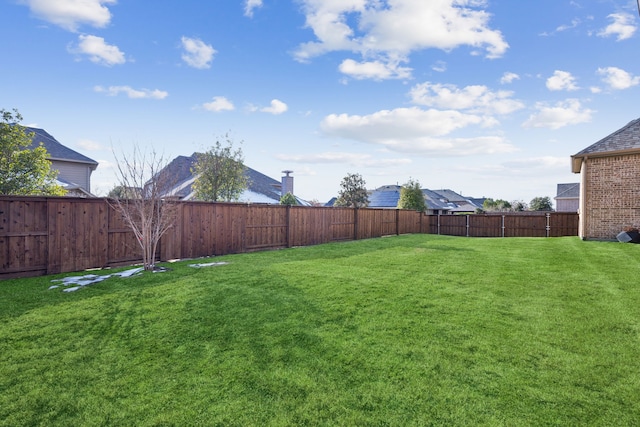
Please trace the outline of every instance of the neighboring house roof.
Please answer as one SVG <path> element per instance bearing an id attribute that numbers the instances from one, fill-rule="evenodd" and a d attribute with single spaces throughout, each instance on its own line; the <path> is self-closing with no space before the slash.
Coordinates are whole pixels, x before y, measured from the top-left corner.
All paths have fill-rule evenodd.
<path id="1" fill-rule="evenodd" d="M 485 198 L 472 198 L 461 195 L 449 189 L 432 190 L 441 197 L 440 201 L 454 203 L 456 206 L 449 211 L 459 213 L 468 212 L 474 212 L 478 209 L 482 209 Z"/>
<path id="2" fill-rule="evenodd" d="M 335 206 L 336 200 L 337 202 L 337 197 L 333 197 L 327 202 L 326 202 L 324 206 L 327 207 L 331 207 Z"/>
<path id="3" fill-rule="evenodd" d="M 400 191 L 401 187 L 397 185 L 386 185 L 378 188 L 372 191 L 368 192 L 369 207 L 384 208 L 396 208 L 400 197 Z"/>
<path id="4" fill-rule="evenodd" d="M 56 184 L 61 186 L 67 191 L 66 196 L 79 197 L 95 197 L 95 196 L 79 185 L 65 180 L 60 178 L 55 179 Z"/>
<path id="5" fill-rule="evenodd" d="M 422 191 L 425 196 L 425 198 L 428 208 L 434 210 L 450 210 L 456 207 L 455 203 L 447 202 L 442 196 L 435 192 L 431 190 L 427 189 L 423 189 Z"/>
<path id="6" fill-rule="evenodd" d="M 579 173 L 581 168 L 582 160 L 587 157 L 601 157 L 615 155 L 630 152 L 636 152 L 640 151 L 640 119 L 635 119 L 625 126 L 595 143 L 572 156 L 572 173 Z"/>
<path id="7" fill-rule="evenodd" d="M 578 198 L 580 197 L 580 183 L 566 183 L 564 184 L 557 184 L 557 194 L 555 199 Z"/>
<path id="8" fill-rule="evenodd" d="M 30 127 L 25 127 L 25 130 L 29 133 L 33 132 L 34 134 L 30 148 L 37 148 L 41 143 L 46 149 L 49 154 L 49 160 L 68 161 L 78 163 L 85 163 L 89 165 L 93 171 L 98 166 L 98 162 L 67 147 L 58 142 L 54 137 L 44 130 L 42 129 Z"/>
<path id="9" fill-rule="evenodd" d="M 192 189 L 192 185 L 195 181 L 196 177 L 191 173 L 197 161 L 198 153 L 194 153 L 190 156 L 178 156 L 160 171 L 159 175 L 167 174 L 170 180 L 175 183 L 166 195 L 176 196 L 184 200 L 190 200 L 194 198 L 194 193 Z M 264 203 L 279 203 L 280 197 L 281 182 L 280 182 L 253 169 L 246 166 L 246 175 L 249 181 L 248 188 L 239 196 L 239 201 L 243 202 Z M 296 197 L 297 200 L 300 205 L 308 205 L 308 203 Z"/>
<path id="10" fill-rule="evenodd" d="M 454 212 L 474 212 L 477 208 L 481 208 L 484 199 L 477 199 L 464 197 L 450 190 L 436 190 L 422 189 L 428 210 L 444 210 Z M 396 208 L 400 197 L 400 191 L 402 187 L 398 185 L 386 185 L 369 192 L 369 207 L 376 208 Z M 483 201 L 478 205 L 479 200 Z M 450 197 L 455 200 L 449 200 Z"/>

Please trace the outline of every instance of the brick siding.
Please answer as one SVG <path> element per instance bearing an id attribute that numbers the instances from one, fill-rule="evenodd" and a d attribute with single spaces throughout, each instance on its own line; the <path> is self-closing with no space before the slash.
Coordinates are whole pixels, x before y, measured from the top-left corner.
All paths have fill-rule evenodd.
<path id="1" fill-rule="evenodd" d="M 624 155 L 586 159 L 586 173 L 583 179 L 585 203 L 583 238 L 614 240 L 619 232 L 626 226 L 640 227 L 640 154 Z"/>

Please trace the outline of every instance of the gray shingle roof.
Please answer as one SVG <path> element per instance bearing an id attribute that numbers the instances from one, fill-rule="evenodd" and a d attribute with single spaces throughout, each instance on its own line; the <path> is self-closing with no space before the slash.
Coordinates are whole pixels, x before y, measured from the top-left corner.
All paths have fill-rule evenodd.
<path id="1" fill-rule="evenodd" d="M 637 119 L 630 122 L 625 126 L 579 152 L 574 155 L 574 157 L 581 157 L 589 154 L 613 152 L 636 149 L 640 149 L 640 119 Z"/>
<path id="2" fill-rule="evenodd" d="M 435 210 L 450 210 L 456 207 L 455 204 L 447 201 L 439 194 L 431 190 L 427 189 L 422 189 L 422 191 L 425 196 L 426 203 L 429 208 Z"/>
<path id="3" fill-rule="evenodd" d="M 188 181 L 193 179 L 192 168 L 194 167 L 197 160 L 198 153 L 194 153 L 190 156 L 179 156 L 172 160 L 160 173 L 160 175 L 168 174 L 167 182 L 175 183 L 176 188 L 180 187 Z M 249 180 L 248 190 L 264 195 L 276 201 L 280 201 L 280 182 L 261 173 L 251 168 L 246 167 L 246 175 Z M 178 190 L 176 195 L 183 198 L 192 193 L 191 183 Z"/>
<path id="4" fill-rule="evenodd" d="M 98 162 L 71 149 L 63 145 L 47 132 L 42 129 L 29 127 L 25 127 L 25 130 L 29 133 L 33 132 L 34 134 L 30 148 L 37 148 L 41 143 L 45 147 L 49 154 L 49 158 L 53 160 L 70 161 L 95 165 L 94 169 L 98 166 Z"/>
<path id="5" fill-rule="evenodd" d="M 580 183 L 566 183 L 564 184 L 557 184 L 557 192 L 556 199 L 561 198 L 579 198 L 580 194 Z"/>

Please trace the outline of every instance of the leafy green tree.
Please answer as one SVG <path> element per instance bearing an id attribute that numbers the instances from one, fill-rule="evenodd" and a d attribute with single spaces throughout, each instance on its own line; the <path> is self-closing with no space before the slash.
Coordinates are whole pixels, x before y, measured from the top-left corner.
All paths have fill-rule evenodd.
<path id="1" fill-rule="evenodd" d="M 343 178 L 340 185 L 341 189 L 338 194 L 338 197 L 334 205 L 337 206 L 353 207 L 358 208 L 368 206 L 369 200 L 365 182 L 362 176 L 356 173 L 354 174 L 349 173 L 348 175 Z"/>
<path id="2" fill-rule="evenodd" d="M 553 209 L 551 199 L 547 196 L 543 197 L 537 197 L 533 198 L 529 204 L 529 210 L 534 211 L 552 211 Z"/>
<path id="3" fill-rule="evenodd" d="M 16 108 L 13 112 L 2 109 L 0 113 L 0 194 L 5 195 L 64 195 L 66 192 L 63 187 L 55 183 L 58 171 L 51 169 L 51 162 L 47 159 L 48 153 L 45 147 L 41 145 L 35 148 L 30 148 L 34 134 L 19 124 L 23 119 Z"/>
<path id="4" fill-rule="evenodd" d="M 522 212 L 527 210 L 528 206 L 526 203 L 522 201 L 516 200 L 517 201 L 512 201 L 511 204 L 514 212 Z"/>
<path id="5" fill-rule="evenodd" d="M 491 198 L 487 198 L 483 203 L 483 210 L 486 212 L 508 212 L 513 210 L 511 203 L 507 201 L 500 199 L 495 200 Z"/>
<path id="6" fill-rule="evenodd" d="M 427 209 L 426 201 L 419 182 L 416 180 L 408 179 L 410 180 L 401 187 L 400 196 L 397 206 L 398 209 L 402 209 L 413 210 L 423 212 Z"/>
<path id="7" fill-rule="evenodd" d="M 196 163 L 192 171 L 196 178 L 193 185 L 194 192 L 197 199 L 208 201 L 237 201 L 242 193 L 249 186 L 249 181 L 246 175 L 246 168 L 243 164 L 244 160 L 241 148 L 234 149 L 233 141 L 225 134 L 225 145 L 218 139 L 213 147 L 204 153 L 198 154 Z"/>
<path id="8" fill-rule="evenodd" d="M 280 202 L 281 205 L 286 205 L 293 206 L 298 205 L 297 199 L 296 199 L 294 195 L 289 192 L 287 193 L 281 197 Z"/>

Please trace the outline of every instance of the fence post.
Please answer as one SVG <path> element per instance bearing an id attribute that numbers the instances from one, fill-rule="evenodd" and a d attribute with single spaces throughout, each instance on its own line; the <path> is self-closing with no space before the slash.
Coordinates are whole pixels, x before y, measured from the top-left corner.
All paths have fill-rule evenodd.
<path id="1" fill-rule="evenodd" d="M 468 213 L 466 216 L 466 237 L 468 237 L 470 236 L 469 232 L 470 224 L 470 219 Z"/>
<path id="2" fill-rule="evenodd" d="M 356 207 L 354 207 L 354 240 L 358 240 L 358 208 Z"/>
<path id="3" fill-rule="evenodd" d="M 438 213 L 437 216 L 437 234 L 440 235 L 440 213 Z"/>
<path id="4" fill-rule="evenodd" d="M 399 231 L 400 226 L 399 219 L 399 214 L 400 210 L 398 209 L 396 209 L 395 228 L 396 226 L 396 235 L 399 235 L 400 233 L 400 229 Z"/>
<path id="5" fill-rule="evenodd" d="M 546 237 L 550 237 L 550 221 L 551 215 L 550 213 L 546 213 Z"/>
<path id="6" fill-rule="evenodd" d="M 503 213 L 501 221 L 502 222 L 501 227 L 501 234 L 504 239 L 505 235 L 505 216 Z"/>
<path id="7" fill-rule="evenodd" d="M 291 247 L 291 223 L 290 225 L 291 218 L 291 214 L 290 209 L 291 211 L 291 205 L 287 204 L 286 207 L 286 247 L 289 248 Z"/>

